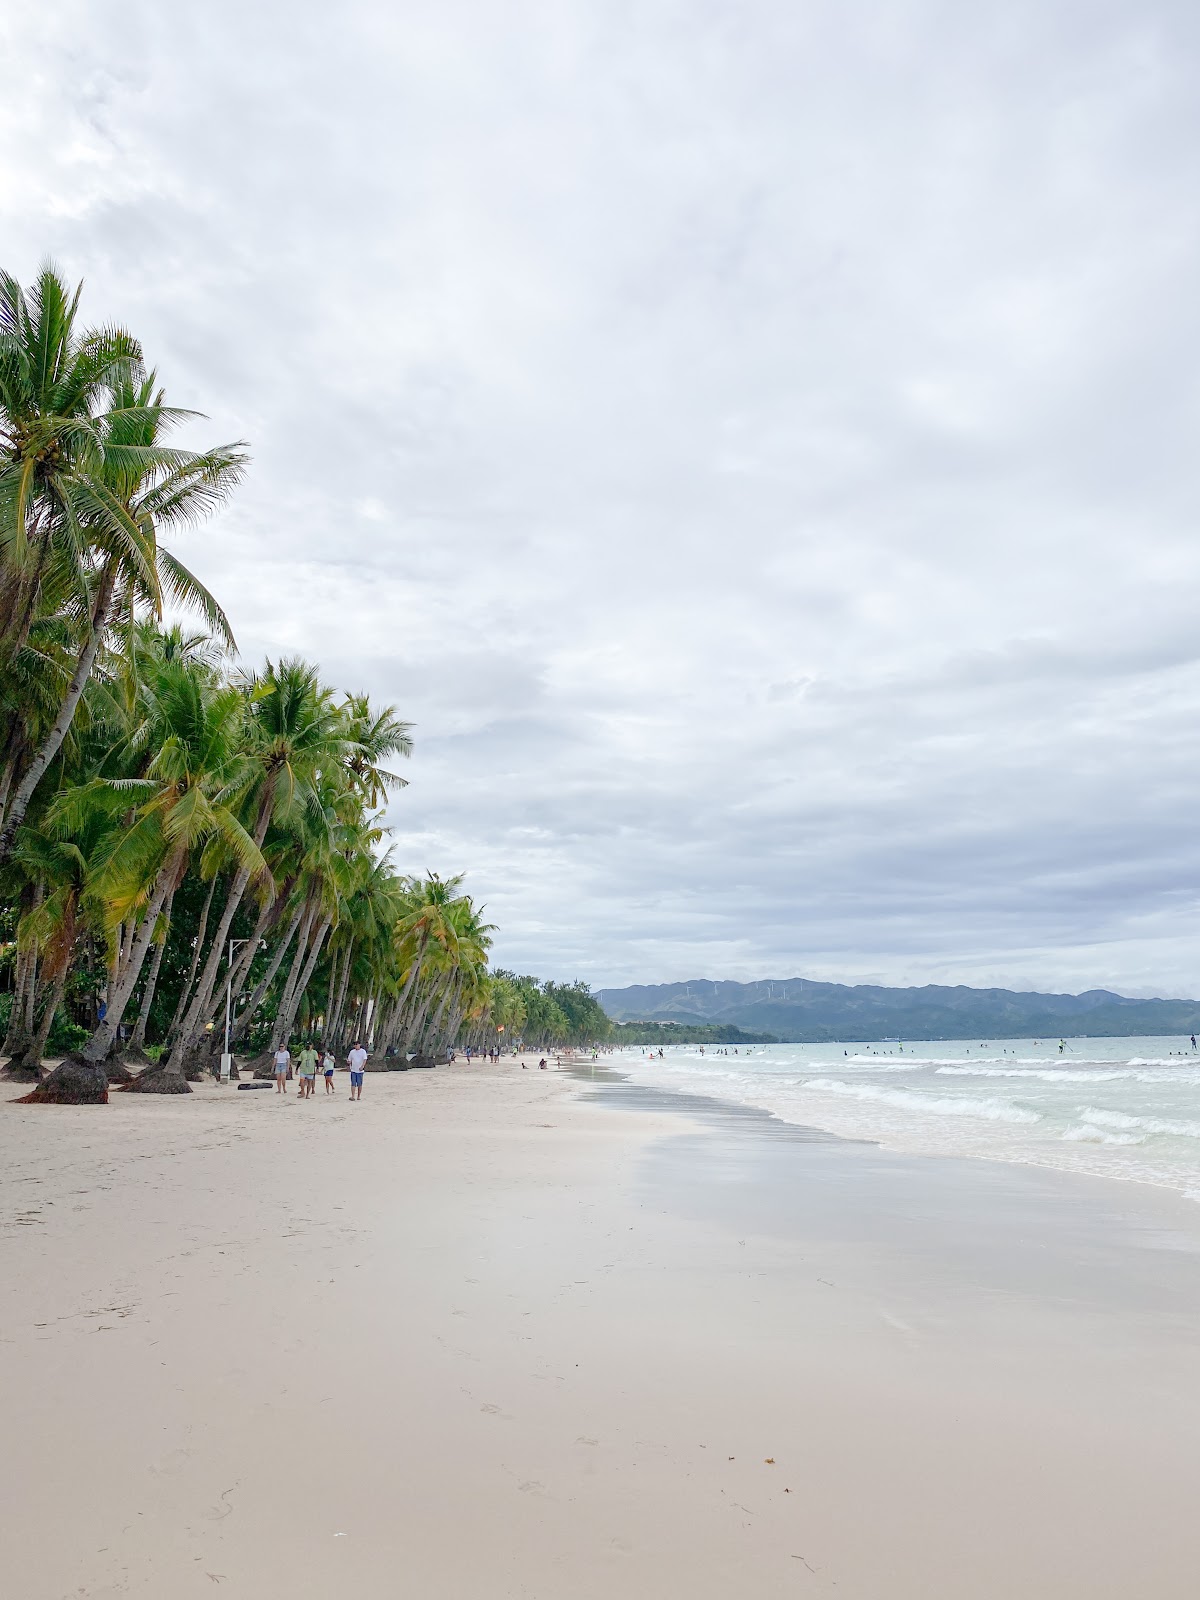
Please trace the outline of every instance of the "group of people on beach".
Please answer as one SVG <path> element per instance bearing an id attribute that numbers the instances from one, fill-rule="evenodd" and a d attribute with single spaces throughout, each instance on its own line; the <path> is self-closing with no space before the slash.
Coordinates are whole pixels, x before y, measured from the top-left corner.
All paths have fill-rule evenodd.
<path id="1" fill-rule="evenodd" d="M 300 1099 L 309 1099 L 315 1094 L 315 1082 L 319 1072 L 323 1073 L 327 1095 L 335 1093 L 334 1076 L 337 1064 L 333 1050 L 325 1049 L 319 1051 L 309 1043 L 301 1050 L 296 1062 Z M 350 1101 L 361 1100 L 367 1052 L 357 1040 L 348 1055 L 347 1061 L 350 1071 Z M 281 1046 L 274 1054 L 274 1064 L 277 1094 L 287 1094 L 287 1081 L 292 1069 L 292 1056 L 287 1046 Z"/>

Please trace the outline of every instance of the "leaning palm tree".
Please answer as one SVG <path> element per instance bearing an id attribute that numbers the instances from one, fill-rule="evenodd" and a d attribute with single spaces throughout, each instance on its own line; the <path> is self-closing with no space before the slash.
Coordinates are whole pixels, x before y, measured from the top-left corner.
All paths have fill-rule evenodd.
<path id="1" fill-rule="evenodd" d="M 105 1016 L 81 1051 L 69 1058 L 26 1099 L 30 1101 L 104 1102 L 107 1098 L 105 1063 L 138 980 L 169 894 L 177 888 L 192 853 L 212 838 L 233 855 L 248 877 L 268 870 L 256 843 L 246 833 L 229 802 L 247 784 L 246 757 L 240 741 L 247 707 L 238 687 L 221 684 L 181 663 L 170 663 L 142 693 L 153 700 L 154 753 L 142 778 L 96 779 L 79 790 L 63 795 L 49 813 L 52 821 L 68 829 L 81 823 L 90 809 L 123 816 L 133 807 L 133 819 L 96 875 L 95 893 L 105 900 L 107 927 L 130 929 L 126 949 L 109 990 Z M 162 1072 L 142 1074 L 130 1087 L 143 1092 L 189 1093 L 183 1074 L 169 1065 Z"/>
<path id="2" fill-rule="evenodd" d="M 111 501 L 97 470 L 103 457 L 101 423 L 111 389 L 139 369 L 142 349 L 126 330 L 77 330 L 80 287 L 71 292 L 53 265 L 46 265 L 28 294 L 10 274 L 0 272 L 0 649 L 6 654 L 23 644 L 38 613 L 42 584 L 55 568 L 82 576 L 91 539 L 102 524 L 112 540 L 128 542 L 130 558 L 149 566 L 139 531 Z"/>
<path id="3" fill-rule="evenodd" d="M 22 920 L 18 930 L 18 945 L 37 957 L 30 1013 L 37 1018 L 22 1049 L 13 1054 L 4 1075 L 22 1081 L 39 1082 L 47 1039 L 62 1004 L 78 936 L 84 930 L 100 931 L 103 920 L 103 903 L 92 892 L 98 869 L 106 862 L 119 838 L 121 825 L 106 809 L 82 806 L 67 826 L 53 826 L 44 818 L 41 828 L 23 828 L 12 860 L 42 891 L 35 907 Z"/>
<path id="4" fill-rule="evenodd" d="M 248 777 L 242 794 L 248 820 L 253 816 L 253 844 L 260 852 L 272 818 L 301 810 L 311 797 L 317 775 L 342 761 L 346 750 L 345 730 L 329 689 L 322 685 L 314 668 L 297 659 L 287 659 L 244 681 L 247 708 L 245 758 Z M 230 928 L 252 877 L 249 865 L 240 864 L 235 872 L 211 947 L 172 1047 L 169 1060 L 170 1069 L 182 1073 L 186 1056 L 196 1049 L 209 1012 Z"/>
<path id="5" fill-rule="evenodd" d="M 169 428 L 184 414 L 167 408 L 153 373 L 143 378 L 132 376 L 127 364 L 110 377 L 105 394 L 109 409 L 92 419 L 82 481 L 72 481 L 69 504 L 78 523 L 71 569 L 83 619 L 76 658 L 54 719 L 31 751 L 0 824 L 0 861 L 6 857 L 39 782 L 62 746 L 111 624 L 119 616 L 132 621 L 138 604 L 159 615 L 164 597 L 199 610 L 210 627 L 232 644 L 232 636 L 222 608 L 182 563 L 159 543 L 159 533 L 195 520 L 218 507 L 241 477 L 248 457 L 241 445 L 223 446 L 201 453 L 166 448 L 162 441 Z"/>

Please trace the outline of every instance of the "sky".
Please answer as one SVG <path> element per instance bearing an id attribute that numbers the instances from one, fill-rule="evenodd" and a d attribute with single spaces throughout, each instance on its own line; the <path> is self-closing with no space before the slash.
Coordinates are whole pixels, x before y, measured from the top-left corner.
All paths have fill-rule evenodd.
<path id="1" fill-rule="evenodd" d="M 999 9 L 910 0 L 438 0 L 434 3 L 59 0 L 0 11 L 0 265 L 27 282 L 47 255 L 84 286 L 84 319 L 130 326 L 175 403 L 205 412 L 184 442 L 250 441 L 255 465 L 230 508 L 173 548 L 224 601 L 246 661 L 302 653 L 342 688 L 368 691 L 414 722 L 416 749 L 389 815 L 399 867 L 455 873 L 487 908 L 500 966 L 595 984 L 783 976 L 1200 995 L 1200 8 L 1167 0 L 1015 0 Z"/>

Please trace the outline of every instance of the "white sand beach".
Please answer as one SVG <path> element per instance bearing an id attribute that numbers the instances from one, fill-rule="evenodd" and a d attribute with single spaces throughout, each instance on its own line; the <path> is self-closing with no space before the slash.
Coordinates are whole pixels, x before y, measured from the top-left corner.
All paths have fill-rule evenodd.
<path id="1" fill-rule="evenodd" d="M 113 1096 L 107 1108 L 0 1107 L 4 1593 L 30 1600 L 224 1596 L 239 1600 L 416 1595 L 471 1600 L 837 1595 L 838 1600 L 1191 1598 L 1199 1565 L 1200 1209 L 1149 1188 L 985 1163 L 900 1156 L 805 1134 L 764 1116 L 508 1063 L 369 1076 L 361 1105 L 319 1093 L 311 1103 L 206 1084 L 190 1098 Z"/>

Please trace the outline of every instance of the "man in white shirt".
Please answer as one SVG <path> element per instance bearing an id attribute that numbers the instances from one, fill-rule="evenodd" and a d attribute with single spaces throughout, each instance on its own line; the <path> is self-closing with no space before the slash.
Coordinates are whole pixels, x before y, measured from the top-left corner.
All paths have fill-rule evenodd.
<path id="1" fill-rule="evenodd" d="M 291 1060 L 290 1053 L 285 1045 L 274 1053 L 274 1068 L 277 1086 L 277 1093 L 286 1094 L 286 1080 Z"/>
<path id="2" fill-rule="evenodd" d="M 348 1060 L 351 1076 L 350 1100 L 361 1100 L 364 1072 L 367 1059 L 367 1053 L 357 1041 L 349 1053 Z"/>

